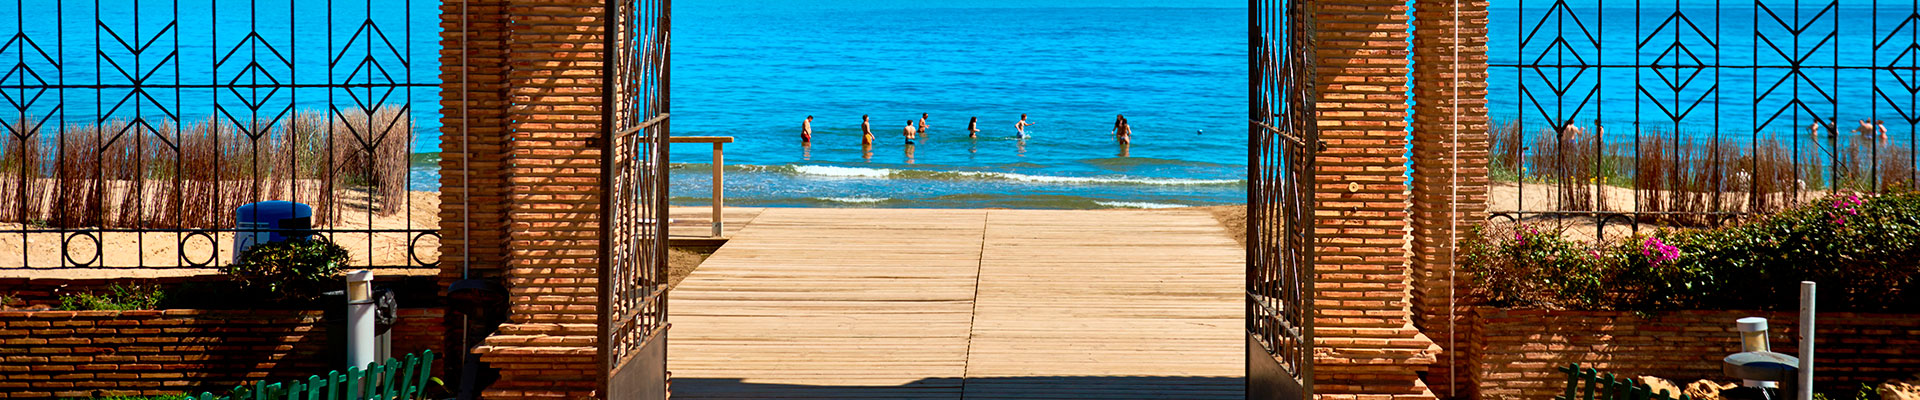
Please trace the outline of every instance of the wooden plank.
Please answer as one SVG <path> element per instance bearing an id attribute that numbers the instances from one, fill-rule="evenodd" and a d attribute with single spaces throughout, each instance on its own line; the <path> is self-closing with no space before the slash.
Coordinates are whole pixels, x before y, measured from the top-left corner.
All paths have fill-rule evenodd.
<path id="1" fill-rule="evenodd" d="M 761 209 L 672 294 L 670 367 L 675 397 L 693 399 L 797 398 L 1059 399 L 1080 398 L 1239 398 L 1243 391 L 1243 252 L 1205 213 L 1156 211 Z"/>
<path id="2" fill-rule="evenodd" d="M 1207 398 L 1243 398 L 1243 252 L 1206 213 L 998 210 L 989 214 L 968 366 L 965 397 L 972 399 Z"/>

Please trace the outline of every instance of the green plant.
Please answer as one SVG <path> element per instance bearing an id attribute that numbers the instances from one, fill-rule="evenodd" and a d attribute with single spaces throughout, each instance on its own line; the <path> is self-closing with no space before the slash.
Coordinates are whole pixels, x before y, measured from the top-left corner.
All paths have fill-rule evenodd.
<path id="1" fill-rule="evenodd" d="M 242 253 L 239 261 L 225 268 L 225 272 L 237 280 L 244 289 L 258 292 L 269 298 L 290 301 L 301 301 L 314 299 L 326 288 L 336 284 L 339 266 L 347 262 L 348 252 L 336 244 L 319 240 L 292 240 L 283 242 L 268 243 L 252 246 Z"/>
<path id="2" fill-rule="evenodd" d="M 18 301 L 17 297 L 10 295 L 0 295 L 0 307 L 5 307 L 13 304 Z"/>
<path id="3" fill-rule="evenodd" d="M 106 293 L 77 293 L 61 295 L 58 309 L 69 311 L 108 310 L 141 310 L 156 309 L 166 294 L 159 286 L 132 284 L 121 285 L 117 283 L 108 286 Z"/>
<path id="4" fill-rule="evenodd" d="M 1525 226 L 1497 229 L 1479 229 L 1475 239 L 1463 245 L 1462 270 L 1475 278 L 1471 294 L 1488 305 L 1551 309 L 1610 309 L 1644 311 L 1676 309 L 1792 309 L 1797 298 L 1799 281 L 1813 281 L 1821 284 L 1818 301 L 1824 311 L 1909 311 L 1920 308 L 1920 193 L 1875 196 L 1856 194 L 1837 195 L 1776 214 L 1721 228 L 1646 232 L 1615 243 L 1575 242 Z"/>
<path id="5" fill-rule="evenodd" d="M 1618 261 L 1611 254 L 1595 251 L 1582 243 L 1565 240 L 1560 231 L 1542 231 L 1532 226 L 1512 226 L 1504 228 L 1475 227 L 1473 237 L 1480 239 L 1466 242 L 1463 264 L 1474 266 L 1467 271 L 1474 281 L 1482 284 L 1476 291 L 1478 297 L 1490 305 L 1506 307 L 1542 308 L 1552 309 L 1581 306 L 1597 302 L 1602 289 L 1598 273 L 1608 269 Z"/>

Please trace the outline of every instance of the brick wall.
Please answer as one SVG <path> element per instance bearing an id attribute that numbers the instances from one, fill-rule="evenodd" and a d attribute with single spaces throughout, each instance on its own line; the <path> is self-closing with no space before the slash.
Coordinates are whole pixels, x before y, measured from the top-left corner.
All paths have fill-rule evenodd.
<path id="1" fill-rule="evenodd" d="M 16 302 L 7 305 L 16 309 L 49 309 L 58 306 L 62 295 L 82 293 L 104 293 L 113 285 L 132 285 L 157 286 L 165 290 L 172 290 L 182 285 L 194 283 L 218 283 L 231 282 L 231 278 L 224 275 L 197 275 L 189 276 L 154 278 L 109 278 L 87 279 L 47 278 L 0 278 L 0 295 L 12 296 Z M 377 270 L 375 279 L 376 287 L 393 288 L 401 295 L 400 301 L 403 306 L 412 307 L 430 303 L 437 304 L 439 299 L 424 299 L 427 288 L 433 284 L 431 276 L 390 274 L 382 274 L 378 272 L 402 272 L 398 270 Z M 427 273 L 431 271 L 412 270 L 416 273 Z"/>
<path id="2" fill-rule="evenodd" d="M 1434 361 L 1432 343 L 1415 329 L 1411 321 L 1408 263 L 1408 194 L 1404 176 L 1406 171 L 1408 63 L 1408 7 L 1400 0 L 1331 0 L 1314 3 L 1316 18 L 1319 129 L 1327 148 L 1317 159 L 1319 167 L 1316 232 L 1318 238 L 1316 300 L 1316 392 L 1323 398 L 1431 398 L 1431 394 L 1415 373 Z"/>
<path id="3" fill-rule="evenodd" d="M 1450 284 L 1463 283 L 1465 277 L 1449 276 L 1454 269 L 1454 236 L 1486 221 L 1488 182 L 1489 128 L 1486 106 L 1487 1 L 1481 0 L 1415 0 L 1413 49 L 1414 111 L 1412 154 L 1413 159 L 1411 223 L 1413 239 L 1412 279 L 1416 326 L 1443 349 L 1424 379 L 1440 397 L 1470 397 L 1471 385 L 1452 386 L 1455 375 L 1466 371 L 1462 354 L 1447 354 L 1449 344 L 1459 345 L 1453 331 L 1466 329 L 1466 322 L 1456 319 L 1467 312 L 1447 312 L 1454 293 Z"/>
<path id="4" fill-rule="evenodd" d="M 1700 379 L 1724 380 L 1720 359 L 1740 349 L 1733 321 L 1744 316 L 1768 317 L 1772 351 L 1795 355 L 1798 314 L 1791 312 L 1716 311 L 1683 311 L 1641 316 L 1631 312 L 1513 310 L 1477 308 L 1471 347 L 1472 384 L 1480 388 L 1480 397 L 1490 399 L 1544 399 L 1563 387 L 1566 378 L 1553 368 L 1576 362 L 1612 373 L 1633 376 L 1650 375 L 1685 383 Z M 1863 383 L 1875 383 L 1920 371 L 1920 314 L 1820 313 L 1816 322 L 1816 391 L 1850 395 Z"/>
<path id="5" fill-rule="evenodd" d="M 237 384 L 261 380 L 291 380 L 343 367 L 328 364 L 329 353 L 345 349 L 327 349 L 327 331 L 319 311 L 271 310 L 168 310 L 152 311 L 0 311 L 0 379 L 0 398 L 92 397 L 98 395 L 153 395 L 208 391 L 223 393 Z M 442 314 L 439 309 L 400 309 L 400 323 L 392 340 L 394 355 L 431 349 L 440 354 Z M 435 376 L 444 376 L 437 367 L 443 363 L 437 360 Z"/>

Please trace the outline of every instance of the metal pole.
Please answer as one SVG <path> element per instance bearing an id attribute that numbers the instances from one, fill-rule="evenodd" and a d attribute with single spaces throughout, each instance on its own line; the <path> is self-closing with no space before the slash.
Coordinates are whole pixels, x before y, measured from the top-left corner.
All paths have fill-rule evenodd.
<path id="1" fill-rule="evenodd" d="M 724 166 L 723 143 L 716 141 L 712 145 L 712 236 L 717 238 L 724 236 L 722 212 L 723 208 L 723 172 Z"/>
<path id="2" fill-rule="evenodd" d="M 371 283 L 374 274 L 368 270 L 353 271 L 347 275 L 347 307 L 348 317 L 347 321 L 348 337 L 348 367 L 364 367 L 375 360 L 374 330 L 375 326 L 374 314 L 375 305 L 371 295 Z"/>
<path id="3" fill-rule="evenodd" d="M 1815 333 L 1815 292 L 1816 284 L 1811 281 L 1803 281 L 1800 285 L 1801 292 L 1800 317 L 1798 331 L 1799 335 L 1798 373 L 1796 391 L 1798 400 L 1813 400 L 1813 380 Z"/>

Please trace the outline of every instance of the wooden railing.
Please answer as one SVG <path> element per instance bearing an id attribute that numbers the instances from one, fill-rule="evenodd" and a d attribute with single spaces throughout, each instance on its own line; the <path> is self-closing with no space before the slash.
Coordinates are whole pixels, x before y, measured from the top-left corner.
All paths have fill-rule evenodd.
<path id="1" fill-rule="evenodd" d="M 711 199 L 712 237 L 724 237 L 724 226 L 722 214 L 724 205 L 723 189 L 724 175 L 724 144 L 733 142 L 733 138 L 726 136 L 677 136 L 668 138 L 670 143 L 710 143 L 712 147 L 712 184 Z"/>

